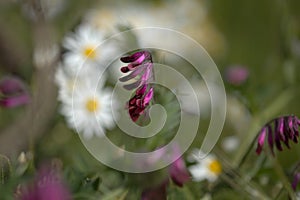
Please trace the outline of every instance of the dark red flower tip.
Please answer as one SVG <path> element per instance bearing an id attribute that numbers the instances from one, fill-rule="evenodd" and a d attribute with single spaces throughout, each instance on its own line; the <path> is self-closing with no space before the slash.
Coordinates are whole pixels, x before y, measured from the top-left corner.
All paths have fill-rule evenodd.
<path id="1" fill-rule="evenodd" d="M 126 73 L 129 71 L 129 68 L 126 66 L 121 68 L 121 72 Z"/>
<path id="2" fill-rule="evenodd" d="M 127 63 L 136 62 L 140 64 L 144 61 L 147 60 L 151 60 L 151 54 L 147 51 L 141 51 L 137 52 L 131 55 L 122 57 L 120 59 L 122 62 Z"/>

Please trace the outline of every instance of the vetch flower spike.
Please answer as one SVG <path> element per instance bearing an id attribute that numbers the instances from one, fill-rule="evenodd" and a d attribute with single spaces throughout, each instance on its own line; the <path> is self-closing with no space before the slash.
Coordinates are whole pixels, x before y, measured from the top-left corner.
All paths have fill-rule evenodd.
<path id="1" fill-rule="evenodd" d="M 290 145 L 289 142 L 292 141 L 295 143 L 298 143 L 299 131 L 300 120 L 296 117 L 298 116 L 288 115 L 290 116 L 285 116 L 276 118 L 272 120 L 262 127 L 262 128 L 258 136 L 257 143 L 256 153 L 259 155 L 261 152 L 263 148 L 266 138 L 267 137 L 269 147 L 273 155 L 274 155 L 274 144 L 275 142 L 275 146 L 279 151 L 283 150 L 282 146 L 282 142 L 286 147 L 290 149 Z"/>
<path id="2" fill-rule="evenodd" d="M 122 83 L 131 80 L 136 80 L 135 82 L 125 85 L 124 84 L 124 88 L 128 90 L 136 89 L 135 94 L 132 98 L 128 101 L 127 106 L 131 119 L 135 122 L 144 113 L 153 97 L 153 92 L 154 94 L 153 87 L 149 84 L 153 79 L 153 65 L 152 58 L 150 52 L 146 51 L 140 51 L 128 56 L 122 57 L 120 60 L 125 63 L 129 63 L 128 65 L 121 68 L 121 71 L 124 73 L 131 71 L 129 75 L 122 77 L 119 79 Z"/>

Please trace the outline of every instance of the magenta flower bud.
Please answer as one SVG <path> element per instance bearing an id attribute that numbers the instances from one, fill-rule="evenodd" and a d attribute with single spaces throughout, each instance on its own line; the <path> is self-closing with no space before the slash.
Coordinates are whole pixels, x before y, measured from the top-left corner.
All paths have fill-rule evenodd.
<path id="1" fill-rule="evenodd" d="M 233 85 L 234 85 L 238 86 L 242 84 L 248 79 L 249 75 L 249 71 L 246 67 L 238 66 L 234 66 L 227 68 L 225 72 L 225 80 L 229 83 Z"/>
<path id="2" fill-rule="evenodd" d="M 9 76 L 11 77 L 6 77 L 1 80 L 0 83 L 0 106 L 8 108 L 16 107 L 22 105 L 28 104 L 30 101 L 30 97 L 24 83 L 18 78 L 17 77 Z"/>
<path id="3" fill-rule="evenodd" d="M 122 57 L 120 60 L 125 63 L 131 63 L 135 65 L 139 65 L 146 60 L 150 60 L 152 62 L 151 58 L 151 54 L 147 51 L 140 51 L 138 52 L 137 52 L 129 56 Z"/>
<path id="4" fill-rule="evenodd" d="M 268 135 L 268 142 L 269 148 L 270 148 L 273 155 L 274 155 L 273 147 L 275 142 L 276 147 L 279 151 L 283 151 L 282 144 L 283 142 L 286 146 L 286 147 L 290 149 L 290 145 L 289 142 L 292 141 L 295 143 L 298 143 L 299 131 L 299 120 L 296 116 L 290 115 L 292 116 L 285 116 L 273 119 L 264 126 L 259 134 L 258 139 L 258 141 L 256 151 L 257 154 L 260 154 L 263 148 L 264 143 L 266 136 L 267 133 Z M 273 122 L 275 124 L 274 126 L 274 130 L 272 130 L 272 126 Z"/>
<path id="5" fill-rule="evenodd" d="M 256 152 L 258 154 L 260 154 L 263 148 L 263 147 L 265 140 L 267 132 L 267 128 L 265 127 L 264 126 L 260 132 L 259 137 L 258 135 L 258 140 L 257 140 L 258 142 Z"/>

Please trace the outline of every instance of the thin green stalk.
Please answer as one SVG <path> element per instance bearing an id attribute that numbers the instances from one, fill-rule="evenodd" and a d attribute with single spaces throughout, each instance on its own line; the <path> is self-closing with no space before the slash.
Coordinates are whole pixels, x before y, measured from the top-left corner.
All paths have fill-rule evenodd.
<path id="1" fill-rule="evenodd" d="M 224 153 L 217 148 L 215 148 L 215 152 L 218 157 L 222 160 L 222 165 L 225 171 L 233 177 L 227 177 L 226 174 L 221 174 L 221 178 L 237 191 L 244 192 L 242 193 L 247 194 L 253 197 L 266 200 L 270 199 L 260 188 L 258 185 L 251 181 L 251 177 L 245 176 L 240 173 L 238 168 L 233 168 L 232 164 L 231 163 Z"/>
<path id="2" fill-rule="evenodd" d="M 290 181 L 289 181 L 284 172 L 282 168 L 282 167 L 278 161 L 276 157 L 272 157 L 271 155 L 272 159 L 272 162 L 273 160 L 275 170 L 277 174 L 281 180 L 281 183 L 282 181 L 284 187 L 287 191 L 291 199 L 291 200 L 295 200 L 297 199 L 295 193 L 292 188 L 291 185 Z"/>
<path id="3" fill-rule="evenodd" d="M 0 154 L 0 158 L 3 158 L 7 163 L 9 171 L 9 175 L 13 174 L 12 173 L 12 166 L 10 161 L 8 157 L 4 155 Z M 4 168 L 1 164 L 0 168 L 1 166 L 1 181 L 3 185 L 4 183 Z"/>

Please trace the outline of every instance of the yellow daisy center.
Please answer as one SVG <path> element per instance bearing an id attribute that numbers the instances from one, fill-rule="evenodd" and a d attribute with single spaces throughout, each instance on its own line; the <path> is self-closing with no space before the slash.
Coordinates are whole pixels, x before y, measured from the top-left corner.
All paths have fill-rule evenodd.
<path id="1" fill-rule="evenodd" d="M 208 167 L 211 172 L 217 175 L 219 175 L 221 173 L 222 169 L 222 167 L 219 161 L 215 160 L 212 160 L 209 164 L 209 165 Z"/>
<path id="2" fill-rule="evenodd" d="M 83 52 L 85 57 L 92 59 L 94 59 L 96 56 L 96 51 L 94 47 L 89 46 L 85 48 Z"/>
<path id="3" fill-rule="evenodd" d="M 99 106 L 99 102 L 94 99 L 89 99 L 86 103 L 86 109 L 90 112 L 94 112 L 99 109 L 100 105 Z"/>

